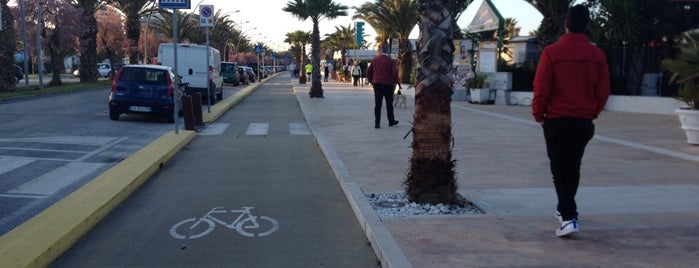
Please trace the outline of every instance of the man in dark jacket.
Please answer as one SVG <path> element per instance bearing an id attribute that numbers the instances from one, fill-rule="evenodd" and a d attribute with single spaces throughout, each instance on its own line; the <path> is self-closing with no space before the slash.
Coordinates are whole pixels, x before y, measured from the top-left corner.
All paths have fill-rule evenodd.
<path id="1" fill-rule="evenodd" d="M 556 42 L 543 50 L 534 80 L 534 96 L 532 104 L 532 114 L 535 120 L 543 126 L 545 141 L 558 202 L 555 214 L 561 225 L 556 231 L 556 236 L 565 236 L 579 232 L 577 207 L 575 197 L 580 179 L 580 167 L 586 145 L 594 134 L 594 126 L 592 122 L 601 112 L 610 94 L 610 87 L 608 66 L 604 52 L 591 43 L 583 33 L 588 26 L 590 14 L 588 9 L 580 4 L 570 9 L 565 25 L 568 32 Z"/>
<path id="2" fill-rule="evenodd" d="M 367 69 L 366 76 L 368 80 L 372 85 L 374 89 L 375 101 L 374 113 L 375 117 L 375 128 L 380 128 L 381 107 L 384 98 L 386 103 L 387 116 L 390 128 L 391 127 L 398 124 L 399 122 L 395 120 L 393 109 L 393 94 L 395 87 L 399 82 L 398 71 L 396 63 L 390 56 L 390 48 L 387 43 L 383 43 L 381 46 L 382 53 L 373 59 Z"/>

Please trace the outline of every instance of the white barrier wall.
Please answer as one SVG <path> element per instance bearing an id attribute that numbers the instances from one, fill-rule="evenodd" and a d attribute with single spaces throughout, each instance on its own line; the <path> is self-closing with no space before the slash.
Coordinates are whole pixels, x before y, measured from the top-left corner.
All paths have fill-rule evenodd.
<path id="1" fill-rule="evenodd" d="M 610 96 L 605 106 L 605 111 L 613 111 L 626 112 L 671 115 L 675 115 L 675 109 L 686 106 L 683 103 L 673 98 L 667 97 L 633 96 Z M 509 91 L 506 97 L 508 105 L 516 105 L 531 106 L 531 104 L 533 93 L 529 92 L 518 92 Z"/>

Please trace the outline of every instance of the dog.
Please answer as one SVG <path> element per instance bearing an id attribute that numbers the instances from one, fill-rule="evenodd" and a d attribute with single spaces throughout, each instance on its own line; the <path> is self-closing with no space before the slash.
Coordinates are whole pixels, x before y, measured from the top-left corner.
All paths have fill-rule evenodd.
<path id="1" fill-rule="evenodd" d="M 407 97 L 401 92 L 400 87 L 394 94 L 394 107 L 398 108 L 402 106 L 405 109 L 407 109 L 407 105 L 406 100 L 407 102 Z"/>

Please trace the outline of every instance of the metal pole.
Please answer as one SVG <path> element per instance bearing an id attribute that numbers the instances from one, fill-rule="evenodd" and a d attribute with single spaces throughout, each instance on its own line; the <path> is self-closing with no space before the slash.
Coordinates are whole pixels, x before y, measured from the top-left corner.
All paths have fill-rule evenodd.
<path id="1" fill-rule="evenodd" d="M 42 23 L 42 11 L 44 3 L 43 1 L 39 1 L 38 3 L 37 20 L 37 57 L 39 80 L 39 88 L 43 90 L 43 64 L 41 33 L 43 21 Z"/>
<path id="2" fill-rule="evenodd" d="M 178 41 L 177 28 L 178 28 L 177 21 L 178 20 L 177 15 L 178 12 L 177 9 L 173 9 L 173 47 L 174 59 L 173 57 L 174 63 L 173 70 L 175 75 L 179 76 L 177 69 L 178 64 L 177 57 L 177 45 Z M 173 112 L 175 121 L 175 134 L 179 134 L 178 111 L 179 108 L 177 96 L 177 90 L 173 95 L 174 108 Z M 179 85 L 174 85 L 178 88 L 179 88 Z"/>
<path id="3" fill-rule="evenodd" d="M 21 12 L 22 22 L 23 40 L 24 68 L 23 66 L 24 70 L 25 89 L 29 89 L 28 65 L 27 44 L 27 32 L 26 19 L 24 5 L 24 0 L 19 0 L 19 3 Z"/>
<path id="4" fill-rule="evenodd" d="M 210 27 L 205 27 L 206 29 L 206 55 L 207 77 L 207 93 L 208 113 L 212 112 L 211 111 L 211 88 L 212 72 L 211 74 L 212 69 L 210 67 L 210 51 L 209 34 Z"/>

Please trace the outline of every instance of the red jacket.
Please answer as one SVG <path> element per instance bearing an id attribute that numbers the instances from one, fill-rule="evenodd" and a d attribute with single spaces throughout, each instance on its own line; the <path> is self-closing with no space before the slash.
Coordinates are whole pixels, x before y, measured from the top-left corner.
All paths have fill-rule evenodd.
<path id="1" fill-rule="evenodd" d="M 369 82 L 373 84 L 381 84 L 391 86 L 395 86 L 399 81 L 398 70 L 395 61 L 385 54 L 381 54 L 373 59 L 372 60 L 366 72 L 366 76 Z"/>
<path id="2" fill-rule="evenodd" d="M 602 50 L 593 45 L 585 35 L 578 33 L 568 33 L 561 37 L 558 42 L 547 47 L 542 52 L 534 80 L 534 91 L 532 105 L 532 114 L 536 121 L 540 122 L 547 118 L 555 118 L 568 117 L 590 119 L 595 119 L 601 112 L 610 94 L 609 72 L 605 54 Z"/>

